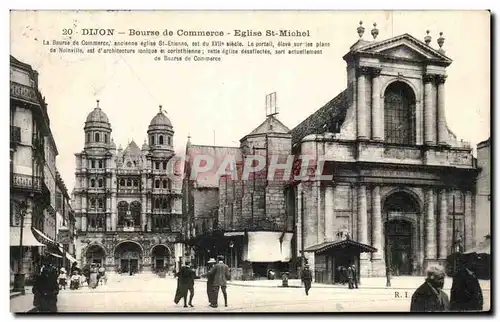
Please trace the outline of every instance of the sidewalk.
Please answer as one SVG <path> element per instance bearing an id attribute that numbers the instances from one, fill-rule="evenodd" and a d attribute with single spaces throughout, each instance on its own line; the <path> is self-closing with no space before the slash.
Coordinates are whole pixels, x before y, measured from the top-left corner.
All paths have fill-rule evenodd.
<path id="1" fill-rule="evenodd" d="M 395 277 L 391 278 L 391 289 L 415 289 L 421 285 L 426 278 L 422 276 L 402 276 L 400 277 Z M 244 281 L 236 280 L 234 281 L 228 281 L 228 285 L 242 286 L 247 287 L 258 287 L 269 288 L 282 287 L 282 280 L 262 280 Z M 368 278 L 361 278 L 360 287 L 364 289 L 386 289 L 386 277 L 370 277 Z M 315 288 L 346 288 L 346 285 L 313 283 Z M 296 279 L 290 279 L 288 282 L 289 287 L 299 288 L 303 286 L 300 280 Z M 490 280 L 479 280 L 482 290 L 490 290 Z M 452 283 L 452 278 L 446 277 L 444 290 L 447 290 L 451 289 Z M 199 279 L 200 282 L 206 282 L 206 279 Z"/>
<path id="2" fill-rule="evenodd" d="M 10 312 L 15 313 L 25 313 L 29 312 L 34 309 L 33 304 L 34 295 L 31 291 L 31 289 L 27 289 L 25 295 L 17 294 L 13 297 L 11 291 L 10 306 Z"/>

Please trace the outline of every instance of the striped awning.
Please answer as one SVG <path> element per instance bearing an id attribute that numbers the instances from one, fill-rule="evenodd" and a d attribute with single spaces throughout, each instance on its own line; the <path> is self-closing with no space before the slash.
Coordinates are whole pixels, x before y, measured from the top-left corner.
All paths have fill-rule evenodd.
<path id="1" fill-rule="evenodd" d="M 34 236 L 30 228 L 28 227 L 24 227 L 23 232 L 23 238 L 22 243 L 23 247 L 42 247 L 47 246 L 44 244 L 39 242 Z M 10 246 L 19 246 L 20 244 L 20 235 L 21 231 L 20 227 L 10 227 Z"/>
<path id="2" fill-rule="evenodd" d="M 31 228 L 35 234 L 35 237 L 43 243 L 43 244 L 48 245 L 53 245 L 58 247 L 59 245 L 52 239 L 39 230 L 33 227 L 31 227 Z"/>
<path id="3" fill-rule="evenodd" d="M 361 253 L 372 253 L 377 251 L 377 249 L 369 245 L 364 244 L 350 239 L 343 239 L 345 240 L 340 240 L 325 242 L 315 245 L 311 246 L 304 250 L 304 252 L 322 253 L 327 251 L 342 250 L 355 250 Z"/>

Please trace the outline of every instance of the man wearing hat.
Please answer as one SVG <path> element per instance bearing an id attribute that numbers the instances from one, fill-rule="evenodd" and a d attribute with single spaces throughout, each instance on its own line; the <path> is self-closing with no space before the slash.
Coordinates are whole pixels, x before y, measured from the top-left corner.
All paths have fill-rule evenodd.
<path id="1" fill-rule="evenodd" d="M 207 292 L 208 300 L 211 307 L 213 303 L 213 275 L 211 275 L 207 274 Z M 214 258 L 210 258 L 207 264 L 207 268 L 209 272 L 216 263 L 216 261 Z"/>
<path id="2" fill-rule="evenodd" d="M 185 299 L 184 300 L 184 307 L 188 307 L 187 304 L 187 296 L 189 290 L 190 294 L 189 305 L 193 308 L 192 302 L 194 295 L 194 286 L 195 272 L 191 269 L 189 261 L 186 261 L 184 266 L 182 266 L 177 274 L 178 279 L 178 283 L 175 297 L 174 301 L 177 305 L 181 298 Z"/>
<path id="3" fill-rule="evenodd" d="M 308 293 L 311 287 L 312 279 L 312 274 L 309 268 L 309 264 L 305 264 L 304 268 L 302 272 L 301 278 L 303 283 L 304 283 L 305 291 L 306 295 L 308 295 Z"/>
<path id="4" fill-rule="evenodd" d="M 48 256 L 45 254 L 42 258 L 42 266 L 39 273 L 35 278 L 34 284 L 32 289 L 34 296 L 34 305 L 38 312 L 57 312 L 57 297 L 59 292 L 58 277 L 58 269 L 52 265 Z"/>
<path id="5" fill-rule="evenodd" d="M 225 305 L 227 308 L 227 294 L 226 290 L 227 286 L 227 281 L 230 280 L 231 276 L 229 268 L 224 262 L 224 255 L 217 255 L 218 263 L 214 265 L 214 267 L 209 271 L 208 275 L 208 279 L 213 278 L 213 290 L 211 307 L 216 308 L 218 305 L 218 299 L 219 289 L 221 289 L 224 297 Z"/>

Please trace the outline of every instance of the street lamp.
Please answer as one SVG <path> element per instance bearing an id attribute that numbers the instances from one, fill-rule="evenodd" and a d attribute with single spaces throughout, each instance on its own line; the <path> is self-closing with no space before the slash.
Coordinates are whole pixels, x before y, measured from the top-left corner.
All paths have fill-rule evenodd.
<path id="1" fill-rule="evenodd" d="M 21 292 L 24 296 L 25 292 L 25 276 L 22 271 L 23 251 L 23 237 L 24 219 L 28 209 L 28 204 L 26 201 L 22 201 L 18 206 L 20 219 L 20 230 L 19 253 L 19 259 L 17 272 L 14 278 L 14 286 L 13 290 L 16 292 Z"/>
<path id="2" fill-rule="evenodd" d="M 234 242 L 232 241 L 231 240 L 229 244 L 230 252 L 230 259 L 231 263 L 230 265 L 232 269 L 233 267 L 233 252 Z"/>

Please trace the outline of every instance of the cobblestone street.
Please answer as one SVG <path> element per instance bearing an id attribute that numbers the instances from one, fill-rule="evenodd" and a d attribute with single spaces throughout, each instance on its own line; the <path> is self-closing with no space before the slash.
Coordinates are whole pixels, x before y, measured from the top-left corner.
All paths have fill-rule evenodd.
<path id="1" fill-rule="evenodd" d="M 416 277 L 393 279 L 394 288 L 388 289 L 382 286 L 375 287 L 382 279 L 366 279 L 364 285 L 360 289 L 350 290 L 345 287 L 330 287 L 326 285 L 314 284 L 308 297 L 304 293 L 303 288 L 293 287 L 285 288 L 277 287 L 282 282 L 278 281 L 236 281 L 228 286 L 229 306 L 224 308 L 223 296 L 219 293 L 219 307 L 215 309 L 208 306 L 206 291 L 206 285 L 204 281 L 197 281 L 195 287 L 194 308 L 184 308 L 182 301 L 176 306 L 173 301 L 177 281 L 170 276 L 165 279 L 161 279 L 153 275 L 111 276 L 106 285 L 93 290 L 86 287 L 76 291 L 62 290 L 59 295 L 58 306 L 59 312 L 219 312 L 373 312 L 404 312 L 409 310 L 411 296 L 416 287 L 422 282 L 423 278 Z M 483 292 L 485 300 L 484 310 L 490 310 L 490 297 L 489 282 L 482 282 Z M 451 280 L 446 279 L 445 290 L 448 295 L 451 285 Z M 298 281 L 291 280 L 290 286 L 299 286 Z M 414 282 L 415 287 L 409 287 Z M 11 311 L 16 310 L 11 305 Z"/>

